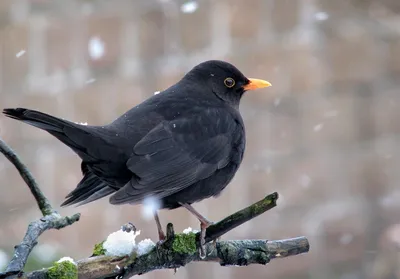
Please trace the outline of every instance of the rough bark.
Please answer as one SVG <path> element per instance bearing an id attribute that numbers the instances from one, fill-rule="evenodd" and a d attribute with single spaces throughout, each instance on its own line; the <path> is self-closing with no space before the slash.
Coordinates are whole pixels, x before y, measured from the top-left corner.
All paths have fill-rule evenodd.
<path id="1" fill-rule="evenodd" d="M 211 242 L 206 245 L 207 254 L 205 258 L 201 259 L 198 252 L 191 254 L 183 254 L 177 253 L 168 248 L 162 246 L 155 248 L 145 255 L 135 258 L 134 255 L 130 257 L 120 257 L 98 256 L 78 261 L 78 278 L 82 279 L 103 278 L 126 278 L 160 269 L 177 269 L 191 262 L 211 262 L 218 263 L 222 266 L 246 266 L 252 264 L 258 264 L 265 265 L 275 258 L 283 258 L 308 252 L 309 248 L 308 240 L 304 237 L 295 238 L 275 241 L 261 240 L 234 240 L 217 242 L 215 246 Z M 36 279 L 48 278 L 46 276 L 47 268 L 27 274 L 21 278 Z"/>

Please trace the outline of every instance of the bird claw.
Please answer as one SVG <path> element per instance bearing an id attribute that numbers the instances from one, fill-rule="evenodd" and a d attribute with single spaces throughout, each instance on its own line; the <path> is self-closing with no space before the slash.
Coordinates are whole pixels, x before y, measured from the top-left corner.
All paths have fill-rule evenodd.
<path id="1" fill-rule="evenodd" d="M 205 258 L 207 254 L 206 255 L 205 243 L 206 229 L 213 224 L 215 223 L 207 220 L 207 222 L 204 222 L 204 219 L 202 223 L 201 221 L 200 229 L 201 227 L 200 236 L 200 241 L 199 254 L 201 259 L 203 259 Z M 214 245 L 215 247 L 216 243 Z M 215 239 L 214 241 L 215 242 Z"/>
<path id="2" fill-rule="evenodd" d="M 200 259 L 205 259 L 206 257 L 205 247 L 202 245 L 199 247 L 199 255 Z"/>
<path id="3" fill-rule="evenodd" d="M 206 257 L 205 240 L 205 234 L 206 230 L 202 228 L 200 236 L 200 240 L 199 255 L 201 259 L 204 259 Z"/>

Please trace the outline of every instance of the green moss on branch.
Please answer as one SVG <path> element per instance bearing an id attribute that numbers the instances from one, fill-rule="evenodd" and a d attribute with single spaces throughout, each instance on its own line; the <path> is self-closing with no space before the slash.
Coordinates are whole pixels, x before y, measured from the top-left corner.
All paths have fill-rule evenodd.
<path id="1" fill-rule="evenodd" d="M 98 256 L 105 255 L 106 251 L 107 250 L 103 247 L 103 243 L 106 241 L 103 241 L 97 244 L 95 244 L 95 245 L 92 256 Z"/>
<path id="2" fill-rule="evenodd" d="M 77 266 L 73 263 L 68 261 L 64 261 L 62 262 L 55 262 L 53 266 L 48 269 L 47 273 L 47 277 L 50 279 L 74 279 L 78 278 L 78 270 Z"/>
<path id="3" fill-rule="evenodd" d="M 197 251 L 196 246 L 196 234 L 191 232 L 187 233 L 175 234 L 173 241 L 172 246 L 173 251 L 178 253 L 185 254 L 192 254 L 196 252 Z"/>

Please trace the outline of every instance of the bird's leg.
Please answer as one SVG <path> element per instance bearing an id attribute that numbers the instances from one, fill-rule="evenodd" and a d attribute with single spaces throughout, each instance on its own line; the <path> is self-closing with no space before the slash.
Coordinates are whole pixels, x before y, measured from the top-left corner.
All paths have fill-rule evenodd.
<path id="1" fill-rule="evenodd" d="M 200 234 L 200 256 L 201 258 L 205 258 L 206 255 L 205 250 L 205 242 L 206 230 L 209 226 L 213 224 L 213 223 L 208 220 L 198 212 L 189 204 L 185 203 L 181 203 L 181 205 L 187 209 L 190 212 L 197 217 L 200 222 L 201 233 Z"/>
<path id="2" fill-rule="evenodd" d="M 159 242 L 160 242 L 164 241 L 166 237 L 165 238 L 165 233 L 163 232 L 161 224 L 159 218 L 158 214 L 156 210 L 154 210 L 154 218 L 157 225 L 158 232 L 159 236 Z"/>

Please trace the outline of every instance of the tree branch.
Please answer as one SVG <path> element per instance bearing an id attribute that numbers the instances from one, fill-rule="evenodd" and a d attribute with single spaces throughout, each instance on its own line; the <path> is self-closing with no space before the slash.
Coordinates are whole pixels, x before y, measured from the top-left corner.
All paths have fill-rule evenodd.
<path id="1" fill-rule="evenodd" d="M 15 152 L 0 138 L 0 152 L 4 154 L 4 155 L 16 168 L 25 182 L 29 188 L 36 201 L 38 205 L 40 210 L 44 216 L 51 214 L 54 211 L 50 203 L 46 197 L 40 189 L 34 178 L 26 166 L 21 161 Z"/>
<path id="2" fill-rule="evenodd" d="M 276 202 L 279 196 L 277 192 L 274 192 L 263 199 L 233 214 L 214 224 L 207 228 L 205 240 L 208 242 L 212 241 L 218 238 L 229 231 L 246 222 L 256 217 L 273 208 L 277 205 Z M 198 240 L 200 236 L 198 233 Z"/>
<path id="3" fill-rule="evenodd" d="M 246 266 L 252 264 L 258 264 L 265 265 L 275 258 L 283 258 L 308 252 L 309 248 L 308 240 L 304 237 L 298 237 L 296 238 L 275 241 L 261 240 L 233 240 L 217 242 L 215 248 L 212 243 L 206 244 L 206 248 L 207 254 L 205 258 L 201 259 L 198 252 L 191 254 L 183 254 L 172 251 L 162 246 L 158 246 L 146 254 L 136 258 L 132 256 L 121 257 L 99 256 L 81 260 L 77 262 L 78 266 L 78 277 L 81 279 L 106 278 L 130 278 L 131 276 L 143 274 L 152 271 L 162 269 L 175 269 L 182 267 L 191 262 L 216 262 L 223 266 Z M 21 278 L 34 279 L 46 278 L 47 269 L 42 269 L 25 275 Z"/>
<path id="4" fill-rule="evenodd" d="M 29 188 L 35 199 L 37 204 L 43 215 L 41 219 L 31 222 L 28 227 L 27 231 L 21 243 L 15 246 L 14 254 L 12 259 L 7 267 L 5 272 L 0 273 L 0 278 L 5 278 L 20 273 L 23 269 L 31 252 L 37 243 L 38 238 L 44 231 L 52 229 L 60 229 L 70 225 L 79 220 L 80 214 L 78 213 L 70 217 L 63 217 L 55 211 L 46 197 L 40 189 L 33 176 L 25 165 L 21 161 L 15 152 L 0 138 L 0 152 L 4 154 L 7 159 L 14 165 Z"/>
<path id="5" fill-rule="evenodd" d="M 28 227 L 27 231 L 21 243 L 15 247 L 14 255 L 5 272 L 10 275 L 18 273 L 22 271 L 25 265 L 29 255 L 35 246 L 40 235 L 44 232 L 51 229 L 60 229 L 70 225 L 79 220 L 80 214 L 76 214 L 70 217 L 61 217 L 58 213 L 54 212 L 51 214 L 45 216 L 38 220 L 31 222 Z M 1 273 L 0 276 L 1 279 Z"/>

